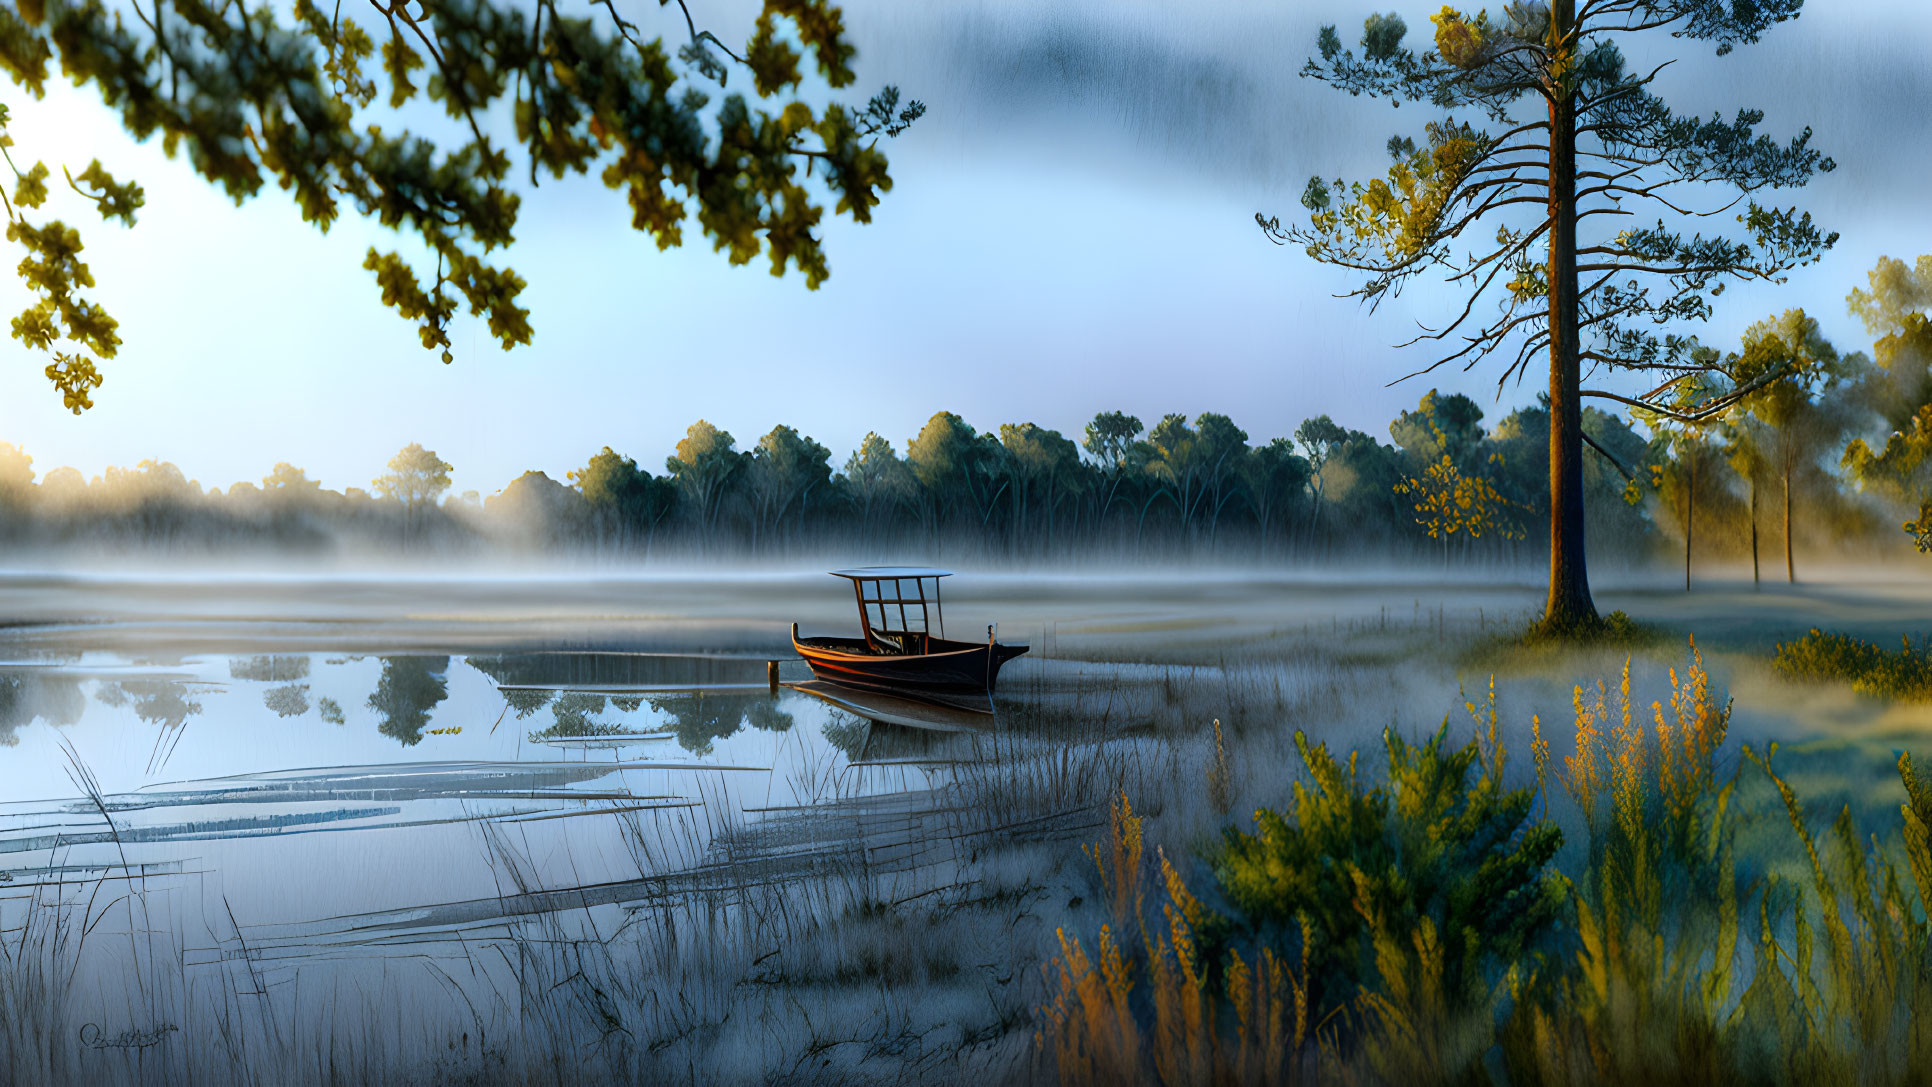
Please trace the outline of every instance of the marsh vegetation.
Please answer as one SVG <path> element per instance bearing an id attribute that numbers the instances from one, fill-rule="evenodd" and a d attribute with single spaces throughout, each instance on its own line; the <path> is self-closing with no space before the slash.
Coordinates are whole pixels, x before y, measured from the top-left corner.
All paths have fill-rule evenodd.
<path id="1" fill-rule="evenodd" d="M 1793 596 L 1751 632 L 1653 646 L 1625 649 L 1509 648 L 1533 612 L 1537 591 L 1400 590 L 1233 580 L 1047 580 L 962 598 L 962 615 L 993 606 L 1035 646 L 1003 684 L 995 729 L 939 734 L 873 724 L 799 695 L 758 690 L 776 622 L 683 624 L 693 602 L 719 600 L 717 583 L 639 582 L 658 617 L 611 638 L 681 642 L 681 654 L 506 644 L 501 621 L 450 615 L 428 628 L 404 619 L 447 588 L 402 582 L 314 626 L 278 607 L 275 584 L 231 585 L 217 621 L 154 590 L 115 587 L 138 622 L 14 627 L 0 674 L 8 737 L 2 826 L 6 1066 L 19 1082 L 911 1082 L 915 1081 L 1412 1082 L 1424 1067 L 1497 1082 L 1624 1082 L 1633 1068 L 1820 1069 L 1912 1067 L 1911 1012 L 1923 929 L 1896 754 L 1921 724 L 1916 712 L 1845 688 L 1779 679 L 1766 643 L 1821 602 Z M 1832 601 L 1864 633 L 1894 623 L 1898 592 L 1838 587 Z M 808 593 L 758 578 L 723 613 L 804 606 Z M 348 621 L 366 650 L 301 645 Z M 1605 597 L 1642 609 L 1666 590 Z"/>

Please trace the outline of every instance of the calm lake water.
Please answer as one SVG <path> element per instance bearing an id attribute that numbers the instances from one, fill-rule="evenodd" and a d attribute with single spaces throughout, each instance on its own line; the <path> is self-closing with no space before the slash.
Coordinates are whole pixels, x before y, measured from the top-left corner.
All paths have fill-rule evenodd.
<path id="1" fill-rule="evenodd" d="M 479 825 L 512 835 L 533 867 L 519 875 L 537 887 L 578 886 L 638 878 L 660 864 L 699 860 L 715 832 L 832 799 L 926 790 L 932 783 L 919 758 L 945 759 L 946 737 L 873 724 L 804 693 L 767 690 L 764 659 L 607 653 L 203 655 L 134 659 L 89 652 L 0 662 L 0 796 L 0 866 L 15 894 L 51 879 L 144 872 L 149 890 L 164 886 L 221 901 L 243 926 L 269 926 L 500 895 L 503 863 L 479 840 Z M 636 839 L 639 826 L 665 832 L 655 857 Z M 786 664 L 785 678 L 806 678 L 802 664 Z"/>
<path id="2" fill-rule="evenodd" d="M 806 614 L 808 632 L 853 626 L 845 600 L 823 577 L 744 576 L 701 579 L 435 579 L 421 580 L 0 578 L 0 600 L 40 624 L 0 634 L 0 895 L 0 911 L 46 880 L 132 873 L 221 905 L 244 930 L 501 894 L 505 846 L 515 846 L 528 888 L 572 887 L 621 880 L 703 861 L 715 836 L 833 799 L 923 793 L 950 780 L 950 766 L 973 755 L 974 738 L 878 725 L 793 689 L 767 690 L 766 660 L 781 656 L 783 615 Z M 991 596 L 954 593 L 961 624 L 1003 618 L 1035 651 L 1010 665 L 1004 686 L 1039 690 L 1042 674 L 1106 686 L 1133 678 L 1115 666 L 1059 662 L 1063 643 L 1115 659 L 1186 652 L 1207 661 L 1283 629 L 1377 630 L 1395 619 L 1429 632 L 1432 611 L 1478 631 L 1535 605 L 1533 586 L 1433 587 L 1223 578 L 995 579 Z M 1846 605 L 1827 588 L 1808 598 L 1704 595 L 1729 622 L 1769 606 L 1792 620 Z M 1887 626 L 1920 604 L 1893 594 L 1857 592 L 1853 618 Z M 527 651 L 516 641 L 560 641 L 591 630 L 608 646 L 648 646 L 651 650 Z M 1680 606 L 1681 593 L 1639 598 L 1646 611 Z M 786 682 L 810 678 L 795 657 L 782 666 Z"/>
<path id="3" fill-rule="evenodd" d="M 935 926 L 981 882 L 1013 881 L 1012 917 L 985 921 L 987 942 L 1065 914 L 1091 880 L 1050 858 L 1077 858 L 1106 802 L 1093 783 L 1125 766 L 1171 783 L 1198 781 L 1211 720 L 1250 730 L 1249 778 L 1285 786 L 1296 727 L 1343 747 L 1373 747 L 1382 727 L 1432 728 L 1484 679 L 1462 674 L 1453 646 L 1519 625 L 1539 601 L 1535 585 L 1245 577 L 961 579 L 946 608 L 962 631 L 999 621 L 1002 640 L 1034 647 L 1002 673 L 999 713 L 964 731 L 950 714 L 921 729 L 879 723 L 792 686 L 810 673 L 787 658 L 775 693 L 766 674 L 794 617 L 812 634 L 853 631 L 849 597 L 822 575 L 673 578 L 395 579 L 1 576 L 0 686 L 0 937 L 25 1007 L 60 1002 L 65 1021 L 21 1032 L 68 1049 L 38 1066 L 132 1082 L 196 1082 L 200 1067 L 267 1067 L 299 1051 L 307 1080 L 339 1078 L 331 1045 L 352 1044 L 374 1070 L 419 1065 L 455 1040 L 494 1037 L 495 1052 L 596 1051 L 620 1021 L 638 1061 L 688 1062 L 758 1044 L 789 1060 L 799 1040 L 759 1034 L 761 1017 L 795 1012 L 792 990 L 758 978 L 801 976 L 820 946 L 853 940 L 813 1001 L 889 998 L 849 964 L 875 962 L 878 947 L 938 947 L 907 919 L 931 904 Z M 1738 704 L 1733 738 L 1841 738 L 1884 754 L 1932 731 L 1932 711 L 1773 683 L 1764 664 L 1770 643 L 1817 622 L 1888 639 L 1921 629 L 1932 591 L 1916 583 L 1757 592 L 1745 584 L 1692 595 L 1639 585 L 1599 600 L 1697 632 Z M 1617 674 L 1609 655 L 1580 671 L 1503 677 L 1507 727 L 1520 732 L 1533 711 L 1559 721 L 1575 684 Z M 1031 999 L 1006 963 L 995 1007 L 978 972 L 922 975 L 940 1019 L 949 999 L 999 1020 Z M 1638 676 L 1644 702 L 1665 695 L 1661 665 Z M 1007 953 L 958 952 L 975 972 Z M 452 1075 L 483 1067 L 478 1049 Z"/>

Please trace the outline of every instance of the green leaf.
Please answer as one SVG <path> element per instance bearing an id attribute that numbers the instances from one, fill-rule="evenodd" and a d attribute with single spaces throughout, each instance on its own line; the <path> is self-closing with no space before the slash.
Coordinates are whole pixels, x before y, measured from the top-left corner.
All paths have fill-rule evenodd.
<path id="1" fill-rule="evenodd" d="M 383 66 L 391 81 L 391 92 L 388 99 L 390 107 L 400 107 L 416 95 L 420 88 L 411 80 L 411 73 L 424 67 L 425 62 L 420 54 L 405 41 L 399 32 L 385 42 L 382 48 Z"/>
<path id="2" fill-rule="evenodd" d="M 135 226 L 136 214 L 145 203 L 144 190 L 135 182 L 119 183 L 107 172 L 97 158 L 76 178 L 70 178 L 70 182 L 79 191 L 95 200 L 104 219 L 120 219 L 125 226 Z"/>
<path id="3" fill-rule="evenodd" d="M 775 23 L 769 11 L 756 23 L 756 32 L 748 44 L 745 55 L 747 64 L 751 69 L 757 91 L 761 96 L 768 96 L 798 85 L 802 77 L 798 66 L 802 56 L 788 44 L 778 38 Z"/>
<path id="4" fill-rule="evenodd" d="M 16 206 L 26 208 L 36 208 L 44 204 L 49 194 L 46 182 L 51 173 L 43 162 L 36 162 L 27 173 L 18 177 L 13 196 L 13 201 Z"/>
<path id="5" fill-rule="evenodd" d="M 44 304 L 28 308 L 12 319 L 12 336 L 30 348 L 43 350 L 51 346 L 60 336 L 60 331 L 51 318 L 51 307 Z"/>
<path id="6" fill-rule="evenodd" d="M 44 374 L 62 394 L 63 405 L 77 416 L 93 405 L 89 392 L 104 383 L 92 360 L 83 355 L 56 354 L 54 363 L 45 368 Z"/>

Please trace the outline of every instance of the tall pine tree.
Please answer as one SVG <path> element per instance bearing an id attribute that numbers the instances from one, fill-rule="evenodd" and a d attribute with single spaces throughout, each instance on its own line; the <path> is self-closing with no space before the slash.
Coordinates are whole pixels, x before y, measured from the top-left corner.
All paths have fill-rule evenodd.
<path id="1" fill-rule="evenodd" d="M 1694 423 L 1713 418 L 1778 374 L 1703 383 L 1723 393 L 1689 403 L 1680 394 L 1682 381 L 1724 368 L 1725 360 L 1671 327 L 1710 316 L 1712 300 L 1732 280 L 1773 280 L 1817 258 L 1836 241 L 1798 211 L 1758 204 L 1760 190 L 1799 186 L 1834 164 L 1809 146 L 1810 129 L 1786 143 L 1756 132 L 1762 111 L 1743 109 L 1731 120 L 1677 115 L 1651 88 L 1664 64 L 1638 71 L 1627 66 L 1621 44 L 1666 45 L 1674 38 L 1710 42 L 1721 55 L 1799 13 L 1803 0 L 1518 0 L 1498 15 L 1440 10 L 1432 49 L 1405 48 L 1406 23 L 1395 13 L 1368 18 L 1358 52 L 1344 48 L 1333 26 L 1324 28 L 1303 74 L 1350 93 L 1418 103 L 1436 112 L 1421 136 L 1392 138 L 1387 176 L 1354 183 L 1311 178 L 1302 198 L 1310 218 L 1299 226 L 1256 216 L 1269 237 L 1366 277 L 1353 293 L 1374 304 L 1424 273 L 1439 272 L 1467 298 L 1450 320 L 1410 341 L 1440 348 L 1429 369 L 1501 355 L 1505 383 L 1547 354 L 1550 407 L 1550 575 L 1543 629 L 1554 634 L 1587 631 L 1599 623 L 1588 586 L 1584 545 L 1581 398 L 1600 397 Z M 1590 371 L 1637 371 L 1654 387 L 1635 396 L 1580 384 L 1586 364 Z M 1705 232 L 1695 221 L 1734 213 L 1736 229 Z"/>

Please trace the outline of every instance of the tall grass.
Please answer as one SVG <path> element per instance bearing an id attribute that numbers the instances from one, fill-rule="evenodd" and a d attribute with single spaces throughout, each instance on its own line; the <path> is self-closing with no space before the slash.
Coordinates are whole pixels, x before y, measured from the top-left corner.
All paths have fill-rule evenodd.
<path id="1" fill-rule="evenodd" d="M 1716 757 L 1728 731 L 1730 704 L 1718 705 L 1694 642 L 1685 674 L 1670 669 L 1671 699 L 1651 704 L 1648 723 L 1633 704 L 1628 661 L 1614 694 L 1602 683 L 1575 692 L 1575 751 L 1556 778 L 1582 815 L 1587 847 L 1584 860 L 1567 879 L 1571 929 L 1563 954 L 1520 974 L 1525 998 L 1499 1032 L 1506 1064 L 1523 1082 L 1622 1082 L 1663 1073 L 1711 1083 L 1723 1077 L 1718 1025 L 1734 1007 L 1739 957 L 1739 895 L 1728 816 L 1734 784 L 1720 775 Z"/>
<path id="2" fill-rule="evenodd" d="M 11 938 L 0 940 L 0 1056 L 0 1067 L 18 1082 L 57 1082 L 70 1076 L 74 1050 L 69 1040 L 80 1025 L 70 1022 L 68 996 L 85 928 L 79 909 L 57 891 L 36 889 L 25 910 L 23 922 Z"/>
<path id="3" fill-rule="evenodd" d="M 1037 1047 L 1052 1057 L 1052 1068 L 1061 1082 L 1079 1087 L 1136 1082 L 1257 1084 L 1281 1082 L 1311 1035 L 1306 960 L 1295 967 L 1264 946 L 1252 964 L 1233 948 L 1217 963 L 1202 953 L 1203 926 L 1216 922 L 1163 853 L 1158 856 L 1160 916 L 1151 922 L 1142 909 L 1143 895 L 1119 889 L 1139 872 L 1142 825 L 1123 797 L 1113 806 L 1106 841 L 1090 849 L 1104 882 L 1132 899 L 1114 898 L 1115 913 L 1138 932 L 1118 937 L 1112 925 L 1103 925 L 1090 955 L 1077 935 L 1055 931 L 1061 952 L 1042 968 L 1048 999 L 1038 1010 Z M 1108 870 L 1105 857 L 1134 867 Z"/>
<path id="4" fill-rule="evenodd" d="M 1632 698 L 1628 662 L 1617 684 L 1574 689 L 1574 754 L 1556 760 L 1540 719 L 1532 722 L 1533 785 L 1507 786 L 1493 690 L 1487 704 L 1469 703 L 1476 734 L 1461 748 L 1446 743 L 1446 728 L 1420 744 L 1387 737 L 1387 768 L 1374 772 L 1301 739 L 1306 777 L 1286 811 L 1258 810 L 1253 831 L 1234 826 L 1197 861 L 1194 887 L 1166 857 L 1142 875 L 1147 903 L 1103 929 L 1093 952 L 1064 930 L 1044 973 L 1048 993 L 1036 1017 L 1042 1070 L 1062 1081 L 1176 1084 L 1344 1082 L 1400 1084 L 1923 1083 L 1932 1064 L 1932 791 L 1901 756 L 1902 824 L 1887 839 L 1861 833 L 1847 808 L 1822 833 L 1773 764 L 1775 751 L 1727 748 L 1730 715 L 1693 644 L 1683 668 L 1670 670 L 1670 696 L 1641 709 Z M 1772 816 L 1789 826 L 1786 853 L 1739 858 L 1738 827 Z M 1139 833 L 1123 800 L 1096 855 L 1106 855 Z M 1116 871 L 1106 873 L 1114 903 L 1124 900 Z M 1771 800 L 1746 811 L 1739 789 Z"/>

